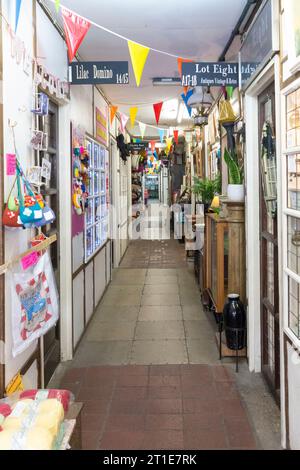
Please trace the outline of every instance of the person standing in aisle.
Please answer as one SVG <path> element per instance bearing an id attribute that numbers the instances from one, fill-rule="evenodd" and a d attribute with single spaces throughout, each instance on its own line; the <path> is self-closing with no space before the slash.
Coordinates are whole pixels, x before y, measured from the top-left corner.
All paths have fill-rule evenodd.
<path id="1" fill-rule="evenodd" d="M 144 193 L 144 202 L 146 207 L 147 207 L 149 196 L 149 192 L 147 188 L 145 188 Z"/>

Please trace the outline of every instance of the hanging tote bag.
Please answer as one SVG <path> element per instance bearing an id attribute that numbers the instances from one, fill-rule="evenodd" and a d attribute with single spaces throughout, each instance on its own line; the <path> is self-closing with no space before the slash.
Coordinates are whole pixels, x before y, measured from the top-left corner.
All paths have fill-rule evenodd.
<path id="1" fill-rule="evenodd" d="M 42 210 L 42 219 L 34 223 L 34 226 L 37 227 L 41 227 L 51 223 L 55 221 L 56 217 L 54 212 L 45 202 L 45 204 Z"/>
<path id="2" fill-rule="evenodd" d="M 12 352 L 14 358 L 25 350 L 38 338 L 44 335 L 56 324 L 59 316 L 59 312 L 58 293 L 54 274 L 50 257 L 48 251 L 38 259 L 38 263 L 24 272 L 21 268 L 8 272 L 9 280 L 9 284 L 11 287 L 11 295 L 12 335 L 13 343 Z"/>
<path id="3" fill-rule="evenodd" d="M 221 124 L 226 123 L 235 122 L 237 118 L 232 107 L 231 103 L 227 100 L 224 100 L 220 102 L 219 109 L 219 120 Z"/>
<path id="4" fill-rule="evenodd" d="M 20 202 L 20 218 L 23 224 L 29 227 L 34 223 L 42 219 L 43 215 L 42 209 L 36 198 L 32 189 L 29 183 L 24 176 L 23 171 L 21 174 L 21 170 L 17 164 L 17 180 L 18 194 L 18 198 Z M 21 180 L 24 184 L 26 193 L 23 198 L 23 195 L 21 185 Z"/>
<path id="5" fill-rule="evenodd" d="M 12 195 L 17 179 L 16 177 L 15 179 L 9 194 L 7 203 L 2 216 L 2 221 L 3 225 L 9 227 L 18 228 L 23 227 L 19 214 L 19 200 Z"/>

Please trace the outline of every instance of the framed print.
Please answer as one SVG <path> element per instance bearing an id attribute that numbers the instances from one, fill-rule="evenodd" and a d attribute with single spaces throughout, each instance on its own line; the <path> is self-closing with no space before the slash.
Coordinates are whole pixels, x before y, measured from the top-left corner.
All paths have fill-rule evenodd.
<path id="1" fill-rule="evenodd" d="M 289 0 L 285 3 L 286 15 L 286 19 L 285 30 L 287 37 L 288 58 L 289 66 L 291 73 L 295 73 L 300 70 L 300 4 L 299 0 Z"/>

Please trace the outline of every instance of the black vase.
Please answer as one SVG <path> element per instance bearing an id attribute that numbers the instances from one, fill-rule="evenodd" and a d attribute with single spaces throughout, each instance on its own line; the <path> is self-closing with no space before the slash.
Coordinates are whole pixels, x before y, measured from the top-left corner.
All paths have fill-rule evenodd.
<path id="1" fill-rule="evenodd" d="M 245 310 L 243 304 L 240 300 L 238 294 L 229 294 L 228 299 L 224 307 L 223 313 L 224 321 L 224 325 L 227 347 L 232 350 L 240 350 L 246 347 L 246 315 Z"/>

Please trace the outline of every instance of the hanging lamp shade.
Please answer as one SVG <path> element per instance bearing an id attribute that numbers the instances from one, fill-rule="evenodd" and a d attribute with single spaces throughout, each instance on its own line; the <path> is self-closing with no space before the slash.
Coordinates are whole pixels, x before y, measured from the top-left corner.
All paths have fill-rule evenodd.
<path id="1" fill-rule="evenodd" d="M 214 100 L 209 91 L 203 87 L 194 87 L 194 92 L 188 100 L 187 103 L 188 106 L 194 108 L 208 108 L 212 106 Z"/>

